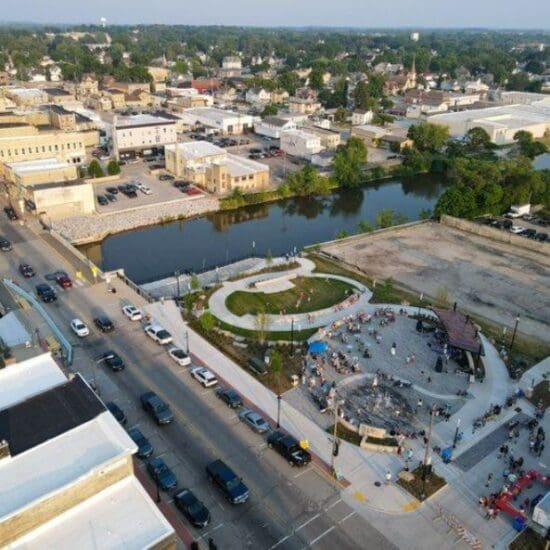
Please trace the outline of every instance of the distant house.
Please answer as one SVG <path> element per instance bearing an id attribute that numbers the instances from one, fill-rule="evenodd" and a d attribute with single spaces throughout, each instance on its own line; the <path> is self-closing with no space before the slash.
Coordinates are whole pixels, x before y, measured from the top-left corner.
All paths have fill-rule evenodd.
<path id="1" fill-rule="evenodd" d="M 365 125 L 371 122 L 373 117 L 373 111 L 368 110 L 356 109 L 352 114 L 351 122 L 353 126 Z"/>
<path id="2" fill-rule="evenodd" d="M 254 129 L 255 133 L 261 135 L 275 139 L 279 139 L 282 132 L 296 129 L 296 124 L 293 120 L 289 120 L 272 116 L 274 117 L 267 117 L 263 120 L 255 124 Z"/>
<path id="3" fill-rule="evenodd" d="M 288 102 L 289 98 L 289 94 L 286 90 L 280 89 L 271 92 L 271 103 L 278 104 L 280 104 Z"/>
<path id="4" fill-rule="evenodd" d="M 268 104 L 271 100 L 271 94 L 263 88 L 251 88 L 246 91 L 245 98 L 247 102 L 254 105 L 259 104 Z"/>
<path id="5" fill-rule="evenodd" d="M 322 106 L 321 103 L 314 99 L 303 99 L 299 97 L 289 97 L 289 109 L 290 113 L 298 113 L 308 115 L 314 114 L 321 110 Z"/>

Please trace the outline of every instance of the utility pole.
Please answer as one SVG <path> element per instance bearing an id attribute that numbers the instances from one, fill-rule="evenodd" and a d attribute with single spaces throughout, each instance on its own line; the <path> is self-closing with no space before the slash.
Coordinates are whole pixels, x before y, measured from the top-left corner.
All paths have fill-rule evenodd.
<path id="1" fill-rule="evenodd" d="M 334 416 L 333 443 L 331 457 L 331 469 L 334 474 L 335 472 L 335 459 L 338 454 L 339 450 L 339 443 L 337 437 L 338 415 L 338 405 L 337 396 L 335 393 L 334 398 L 333 406 Z"/>
<path id="2" fill-rule="evenodd" d="M 515 320 L 515 324 L 511 341 L 510 348 L 510 355 L 511 355 L 513 348 L 514 343 L 517 330 L 520 319 L 520 316 L 518 315 Z"/>
<path id="3" fill-rule="evenodd" d="M 422 500 L 426 499 L 426 487 L 427 471 L 429 466 L 431 462 L 430 451 L 431 441 L 433 422 L 433 418 L 436 405 L 434 403 L 430 410 L 430 420 L 428 433 L 424 456 L 422 472 L 422 483 L 423 481 L 422 490 Z"/>

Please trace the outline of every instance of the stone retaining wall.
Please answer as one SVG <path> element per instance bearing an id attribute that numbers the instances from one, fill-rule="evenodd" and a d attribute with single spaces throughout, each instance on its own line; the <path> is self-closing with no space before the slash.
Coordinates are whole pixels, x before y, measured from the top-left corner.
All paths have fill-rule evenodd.
<path id="1" fill-rule="evenodd" d="M 550 253 L 550 243 L 536 241 L 517 235 L 505 230 L 496 229 L 496 228 L 475 223 L 470 221 L 449 216 L 443 215 L 441 218 L 441 224 L 500 242 L 506 243 L 526 249 L 547 254 Z"/>

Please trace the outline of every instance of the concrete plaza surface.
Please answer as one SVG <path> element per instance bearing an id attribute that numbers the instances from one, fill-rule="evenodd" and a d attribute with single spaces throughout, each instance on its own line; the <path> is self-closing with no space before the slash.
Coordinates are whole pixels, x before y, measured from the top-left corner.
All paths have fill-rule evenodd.
<path id="1" fill-rule="evenodd" d="M 452 516 L 471 536 L 485 547 L 501 547 L 512 538 L 514 532 L 510 521 L 504 517 L 488 522 L 478 504 L 478 500 L 484 489 L 480 476 L 469 474 L 453 463 L 445 464 L 432 452 L 433 463 L 437 471 L 448 479 L 449 485 L 422 505 L 393 482 L 388 485 L 383 484 L 385 474 L 389 469 L 394 480 L 404 466 L 404 459 L 395 455 L 369 452 L 342 441 L 335 468 L 350 484 L 341 490 L 341 498 L 367 521 L 373 522 L 388 539 L 401 548 L 455 548 L 455 534 L 449 532 L 447 520 Z M 273 419 L 277 413 L 277 396 L 193 331 L 185 324 L 176 305 L 169 301 L 146 306 L 151 315 L 170 331 L 182 346 L 188 333 L 190 350 L 195 361 L 205 364 L 221 379 L 235 388 L 247 401 Z M 469 389 L 474 396 L 449 421 L 436 424 L 432 443 L 448 447 L 452 442 L 459 418 L 465 436 L 455 452 L 455 458 L 490 436 L 493 431 L 507 422 L 515 413 L 511 410 L 473 434 L 470 428 L 474 419 L 483 414 L 491 403 L 501 403 L 504 397 L 512 392 L 514 387 L 498 354 L 488 341 L 484 339 L 486 354 L 484 360 L 487 376 L 483 384 L 475 384 Z M 313 453 L 325 464 L 330 464 L 332 444 L 330 434 L 282 398 L 281 425 L 296 437 L 307 439 Z M 414 460 L 419 461 L 423 458 L 422 441 L 410 440 L 406 445 L 413 450 Z M 486 459 L 485 451 L 481 451 L 480 462 Z M 473 474 L 479 474 L 474 467 Z"/>
<path id="2" fill-rule="evenodd" d="M 446 287 L 450 302 L 457 301 L 460 308 L 513 328 L 515 317 L 521 315 L 520 331 L 548 342 L 548 326 L 550 322 L 550 254 L 539 253 L 496 241 L 433 222 L 428 222 L 406 227 L 393 229 L 322 245 L 322 251 L 360 269 L 379 280 L 390 278 L 416 291 L 434 297 L 439 288 Z"/>

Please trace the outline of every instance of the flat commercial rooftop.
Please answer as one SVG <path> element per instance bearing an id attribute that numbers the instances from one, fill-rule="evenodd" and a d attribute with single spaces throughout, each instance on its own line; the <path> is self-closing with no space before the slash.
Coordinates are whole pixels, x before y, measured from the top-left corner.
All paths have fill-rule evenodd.
<path id="1" fill-rule="evenodd" d="M 174 530 L 147 494 L 136 478 L 132 477 L 120 481 L 12 543 L 10 549 L 33 549 L 38 548 L 61 549 L 74 548 L 80 550 L 117 550 L 125 548 L 149 548 L 173 534 Z"/>
<path id="2" fill-rule="evenodd" d="M 225 163 L 231 177 L 240 177 L 254 174 L 258 172 L 264 172 L 269 170 L 268 166 L 264 164 L 242 157 L 236 155 L 228 154 Z"/>
<path id="3" fill-rule="evenodd" d="M 550 341 L 548 327 L 550 323 L 550 254 L 539 253 L 433 222 L 429 222 L 327 244 L 321 247 L 323 251 L 360 269 L 379 281 L 390 278 L 416 292 L 435 297 L 439 289 L 443 288 L 447 290 L 450 303 L 457 302 L 459 311 L 467 311 L 513 328 L 517 314 L 521 318 L 519 330 L 546 342 Z"/>
<path id="4" fill-rule="evenodd" d="M 155 116 L 147 114 L 139 114 L 135 115 L 126 117 L 118 117 L 116 121 L 116 128 L 127 128 L 144 126 L 163 125 L 171 125 L 175 123 L 174 119 L 170 119 L 158 116 Z"/>
<path id="5" fill-rule="evenodd" d="M 7 408 L 34 395 L 39 394 L 55 386 L 65 383 L 67 379 L 59 367 L 52 358 L 50 354 L 46 353 L 13 365 L 8 365 L 4 369 L 0 369 L 0 410 Z"/>
<path id="6" fill-rule="evenodd" d="M 0 459 L 0 484 L 2 495 L 0 502 L 0 521 L 30 504 L 74 483 L 80 478 L 104 464 L 126 454 L 133 454 L 137 449 L 133 442 L 110 413 L 106 411 L 94 419 L 59 435 L 16 456 Z"/>
<path id="7" fill-rule="evenodd" d="M 225 155 L 226 153 L 225 149 L 224 149 L 204 140 L 197 141 L 178 143 L 177 145 L 182 155 L 187 159 L 200 159 L 208 156 L 221 155 Z M 169 144 L 164 148 L 169 151 L 175 151 L 176 144 Z"/>
<path id="8" fill-rule="evenodd" d="M 56 158 L 49 158 L 38 160 L 17 162 L 7 163 L 7 166 L 12 169 L 17 173 L 26 173 L 39 172 L 45 170 L 52 170 L 63 169 L 69 166 L 69 163 L 60 161 Z"/>

